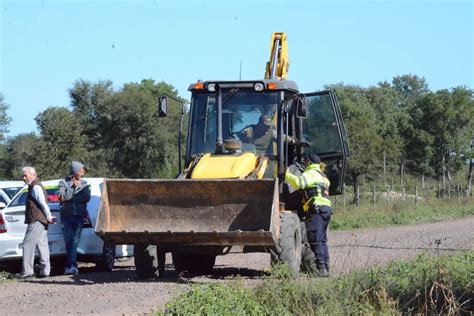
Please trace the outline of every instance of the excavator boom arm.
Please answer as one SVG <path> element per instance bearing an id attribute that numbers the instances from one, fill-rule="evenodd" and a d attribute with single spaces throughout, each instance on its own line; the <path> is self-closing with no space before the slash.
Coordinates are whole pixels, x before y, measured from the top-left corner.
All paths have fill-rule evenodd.
<path id="1" fill-rule="evenodd" d="M 288 61 L 288 54 L 286 38 L 286 34 L 283 32 L 275 32 L 272 34 L 270 57 L 270 59 L 266 66 L 265 79 L 271 79 L 286 80 L 288 75 L 289 62 Z"/>

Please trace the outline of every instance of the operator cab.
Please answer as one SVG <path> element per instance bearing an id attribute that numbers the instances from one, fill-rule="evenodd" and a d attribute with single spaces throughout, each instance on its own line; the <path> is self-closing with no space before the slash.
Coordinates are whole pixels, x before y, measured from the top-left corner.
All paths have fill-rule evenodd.
<path id="1" fill-rule="evenodd" d="M 293 81 L 272 79 L 254 81 L 216 81 L 200 82 L 190 85 L 189 89 L 192 93 L 189 115 L 186 156 L 186 165 L 205 154 L 213 156 L 236 156 L 252 153 L 259 156 L 263 155 L 269 159 L 271 170 L 265 173 L 267 177 L 273 177 L 277 174 L 281 176 L 287 167 L 302 160 L 306 154 L 317 153 L 321 158 L 324 169 L 331 183 L 330 194 L 337 194 L 341 192 L 346 160 L 349 155 L 346 134 L 336 96 L 330 91 L 305 94 L 299 94 L 297 85 Z M 300 145 L 304 142 L 311 144 L 308 149 Z M 297 143 L 286 142 L 285 139 L 294 139 Z"/>

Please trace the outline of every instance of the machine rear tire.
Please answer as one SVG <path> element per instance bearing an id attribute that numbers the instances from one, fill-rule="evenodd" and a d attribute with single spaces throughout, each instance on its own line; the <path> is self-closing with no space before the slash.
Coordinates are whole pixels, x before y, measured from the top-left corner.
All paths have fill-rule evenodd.
<path id="1" fill-rule="evenodd" d="M 193 253 L 173 252 L 172 255 L 173 264 L 177 273 L 186 272 L 201 274 L 206 274 L 212 271 L 213 267 L 215 263 L 216 256 L 203 253 Z"/>
<path id="2" fill-rule="evenodd" d="M 141 279 L 153 278 L 154 277 L 159 276 L 157 246 L 153 245 L 134 245 L 134 255 L 136 271 L 137 277 Z"/>
<path id="3" fill-rule="evenodd" d="M 307 273 L 314 273 L 316 270 L 316 258 L 314 253 L 311 249 L 308 240 L 307 236 L 306 225 L 304 221 L 300 223 L 301 227 L 302 241 L 302 252 L 301 257 L 302 255 L 301 264 L 301 271 Z"/>
<path id="4" fill-rule="evenodd" d="M 294 213 L 284 212 L 280 214 L 280 238 L 275 248 L 271 253 L 271 260 L 273 264 L 281 262 L 287 264 L 293 274 L 298 274 L 300 270 L 302 250 L 302 237 L 299 217 Z"/>

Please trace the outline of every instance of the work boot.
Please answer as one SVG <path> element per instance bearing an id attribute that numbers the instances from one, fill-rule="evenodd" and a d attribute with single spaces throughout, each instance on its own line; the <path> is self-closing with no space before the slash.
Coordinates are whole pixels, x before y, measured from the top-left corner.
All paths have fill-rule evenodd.
<path id="1" fill-rule="evenodd" d="M 316 275 L 319 277 L 329 277 L 329 273 L 327 269 L 325 264 L 317 264 L 317 268 Z"/>
<path id="2" fill-rule="evenodd" d="M 328 273 L 330 272 L 330 265 L 327 261 L 327 263 L 325 263 L 325 267 Z"/>

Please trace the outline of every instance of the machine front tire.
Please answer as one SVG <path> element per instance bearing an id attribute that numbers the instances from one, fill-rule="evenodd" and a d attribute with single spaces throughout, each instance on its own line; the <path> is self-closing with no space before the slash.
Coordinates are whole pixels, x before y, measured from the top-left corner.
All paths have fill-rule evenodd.
<path id="1" fill-rule="evenodd" d="M 214 264 L 215 264 L 216 256 L 203 253 L 191 253 L 177 252 L 173 252 L 172 255 L 173 264 L 177 273 L 185 272 L 201 274 L 206 274 L 212 271 Z"/>
<path id="2" fill-rule="evenodd" d="M 290 270 L 294 275 L 298 274 L 300 270 L 302 250 L 302 237 L 299 217 L 295 213 L 287 212 L 282 212 L 280 215 L 280 237 L 277 244 L 271 254 L 271 260 L 273 264 L 281 262 L 287 264 Z"/>
<path id="3" fill-rule="evenodd" d="M 141 279 L 153 278 L 154 277 L 159 276 L 158 261 L 157 246 L 153 245 L 134 245 L 134 257 L 137 277 Z"/>

